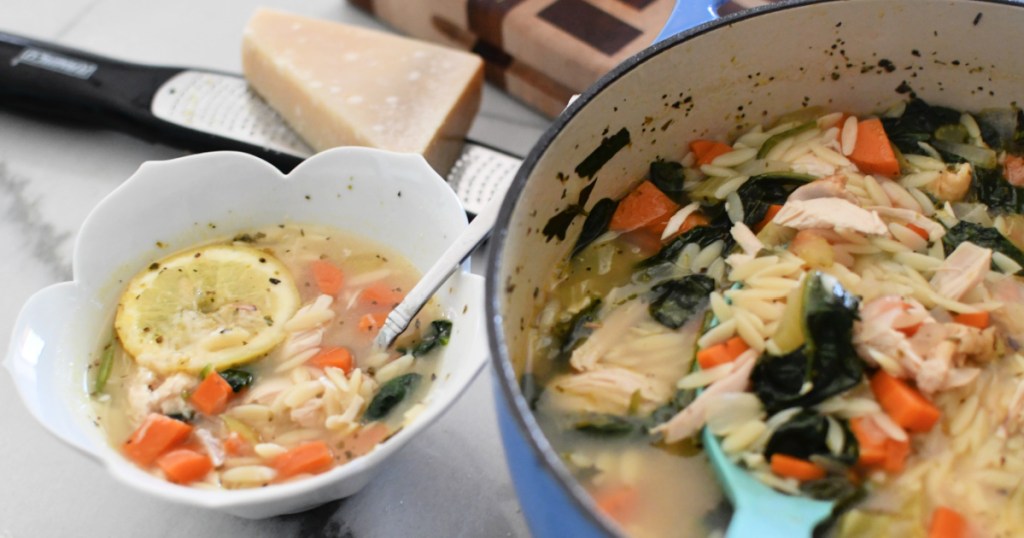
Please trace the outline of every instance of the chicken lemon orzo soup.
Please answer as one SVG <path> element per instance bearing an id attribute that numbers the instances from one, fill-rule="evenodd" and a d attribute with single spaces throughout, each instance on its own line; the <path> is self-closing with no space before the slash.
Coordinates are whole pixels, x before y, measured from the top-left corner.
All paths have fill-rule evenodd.
<path id="1" fill-rule="evenodd" d="M 97 419 L 112 445 L 143 469 L 172 482 L 206 488 L 245 488 L 283 482 L 321 473 L 369 452 L 416 416 L 437 368 L 437 353 L 449 338 L 452 323 L 441 318 L 437 306 L 429 303 L 406 335 L 388 352 L 374 348 L 373 339 L 386 316 L 420 277 L 416 269 L 398 253 L 353 235 L 324 227 L 288 225 L 270 227 L 175 253 L 151 264 L 130 281 L 117 306 L 113 338 L 90 368 L 88 382 Z"/>
<path id="2" fill-rule="evenodd" d="M 833 536 L 1019 536 L 1024 526 L 1024 356 L 1019 351 L 1024 334 L 1024 115 L 1017 108 L 965 113 L 914 99 L 875 116 L 806 109 L 740 135 L 730 142 L 694 139 L 682 161 L 653 161 L 648 174 L 620 200 L 602 199 L 591 208 L 570 257 L 555 271 L 534 327 L 522 387 L 552 443 L 601 509 L 633 536 L 704 535 L 714 530 L 720 494 L 699 448 L 699 431 L 708 426 L 729 456 L 762 482 L 784 493 L 839 501 L 829 531 Z"/>

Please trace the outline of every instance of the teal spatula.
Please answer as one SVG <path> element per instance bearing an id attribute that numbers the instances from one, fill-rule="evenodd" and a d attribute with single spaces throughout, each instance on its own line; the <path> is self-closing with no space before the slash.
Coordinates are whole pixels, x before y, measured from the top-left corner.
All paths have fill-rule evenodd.
<path id="1" fill-rule="evenodd" d="M 706 452 L 724 489 L 734 508 L 734 512 L 726 534 L 726 538 L 799 538 L 810 537 L 814 528 L 832 513 L 834 501 L 824 501 L 784 494 L 765 485 L 729 459 L 722 449 L 718 438 L 706 426 L 702 433 Z"/>

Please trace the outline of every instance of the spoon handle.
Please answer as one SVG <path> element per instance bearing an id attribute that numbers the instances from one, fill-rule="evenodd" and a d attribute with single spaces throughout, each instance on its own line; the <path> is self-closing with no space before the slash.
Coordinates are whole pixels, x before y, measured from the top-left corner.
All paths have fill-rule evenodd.
<path id="1" fill-rule="evenodd" d="M 373 342 L 378 349 L 387 349 L 400 334 L 406 330 L 413 319 L 439 288 L 489 235 L 496 221 L 504 196 L 504 192 L 496 192 L 484 208 L 446 250 L 398 305 L 390 312 Z"/>
<path id="2" fill-rule="evenodd" d="M 776 511 L 773 505 L 752 503 L 748 506 L 738 508 L 733 514 L 725 538 L 811 538 L 814 528 L 820 519 L 808 518 L 806 512 L 798 511 Z"/>

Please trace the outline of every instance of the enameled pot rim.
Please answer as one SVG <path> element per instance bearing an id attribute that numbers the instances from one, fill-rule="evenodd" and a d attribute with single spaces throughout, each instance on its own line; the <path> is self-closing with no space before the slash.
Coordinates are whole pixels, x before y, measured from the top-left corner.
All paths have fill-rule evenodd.
<path id="1" fill-rule="evenodd" d="M 490 354 L 504 400 L 508 403 L 517 426 L 527 439 L 527 444 L 549 474 L 554 476 L 582 515 L 609 535 L 620 536 L 621 532 L 611 520 L 599 514 L 590 496 L 571 474 L 542 431 L 519 388 L 519 383 L 507 350 L 500 306 L 504 285 L 500 280 L 500 269 L 505 262 L 504 252 L 509 234 L 508 228 L 527 181 L 540 160 L 573 119 L 604 90 L 660 54 L 694 38 L 747 19 L 810 5 L 849 2 L 857 0 L 780 0 L 773 3 L 736 12 L 683 31 L 652 45 L 623 62 L 602 77 L 575 100 L 554 120 L 525 158 L 509 189 L 490 240 L 485 287 L 485 310 Z M 1024 8 L 1021 3 L 1010 0 L 970 0 L 978 4 L 997 4 Z"/>

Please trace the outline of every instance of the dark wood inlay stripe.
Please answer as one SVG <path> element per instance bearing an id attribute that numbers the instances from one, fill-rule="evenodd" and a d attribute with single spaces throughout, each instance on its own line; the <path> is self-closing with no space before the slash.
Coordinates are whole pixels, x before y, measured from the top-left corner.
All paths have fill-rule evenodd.
<path id="1" fill-rule="evenodd" d="M 557 0 L 538 14 L 540 18 L 574 37 L 589 46 L 609 56 L 613 55 L 642 34 L 640 30 L 583 0 Z"/>
<path id="2" fill-rule="evenodd" d="M 526 0 L 467 0 L 467 15 L 469 28 L 471 32 L 486 39 L 499 48 L 503 47 L 503 22 L 506 15 Z"/>

